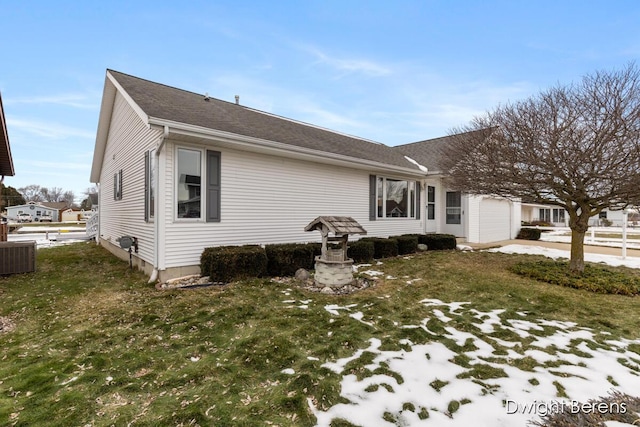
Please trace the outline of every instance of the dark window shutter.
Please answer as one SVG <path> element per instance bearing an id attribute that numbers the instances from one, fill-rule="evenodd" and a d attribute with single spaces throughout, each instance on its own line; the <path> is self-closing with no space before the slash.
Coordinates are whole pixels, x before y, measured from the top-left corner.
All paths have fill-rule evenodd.
<path id="1" fill-rule="evenodd" d="M 416 208 L 416 219 L 419 220 L 421 216 L 421 212 L 422 208 L 421 203 L 421 184 L 418 180 L 416 183 L 416 198 L 415 202 Z"/>
<path id="2" fill-rule="evenodd" d="M 146 222 L 150 221 L 149 220 L 149 216 L 150 209 L 149 204 L 150 196 L 149 198 L 150 184 L 149 180 L 150 174 L 150 151 L 145 152 L 144 167 L 145 180 L 144 183 L 144 217 Z"/>
<path id="3" fill-rule="evenodd" d="M 206 218 L 207 222 L 221 222 L 221 211 L 220 207 L 221 195 L 221 153 L 216 151 L 207 151 L 207 174 L 206 197 Z"/>
<path id="4" fill-rule="evenodd" d="M 376 197 L 377 177 L 374 175 L 370 175 L 370 201 L 369 199 L 370 204 L 369 209 L 370 207 L 370 220 L 375 222 L 377 215 L 377 205 L 376 207 L 377 201 Z"/>

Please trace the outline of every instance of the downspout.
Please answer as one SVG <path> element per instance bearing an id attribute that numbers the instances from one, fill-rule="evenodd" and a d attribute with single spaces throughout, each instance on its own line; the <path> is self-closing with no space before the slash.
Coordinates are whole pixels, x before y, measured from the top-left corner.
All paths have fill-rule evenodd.
<path id="1" fill-rule="evenodd" d="M 153 283 L 158 280 L 159 272 L 158 267 L 160 260 L 160 196 L 159 192 L 160 180 L 160 153 L 165 144 L 166 139 L 169 134 L 169 128 L 166 124 L 164 127 L 163 133 L 157 146 L 155 152 L 156 169 L 155 184 L 155 190 L 154 211 L 155 215 L 154 220 L 154 267 L 148 283 Z"/>

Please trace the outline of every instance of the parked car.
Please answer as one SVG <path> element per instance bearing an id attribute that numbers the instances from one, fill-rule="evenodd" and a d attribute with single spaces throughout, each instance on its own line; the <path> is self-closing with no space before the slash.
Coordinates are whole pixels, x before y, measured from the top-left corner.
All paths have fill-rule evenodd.
<path id="1" fill-rule="evenodd" d="M 36 221 L 45 222 L 52 222 L 52 216 L 48 214 L 45 214 L 38 217 L 36 217 Z"/>
<path id="2" fill-rule="evenodd" d="M 32 222 L 32 216 L 28 213 L 19 213 L 17 218 L 18 222 Z"/>

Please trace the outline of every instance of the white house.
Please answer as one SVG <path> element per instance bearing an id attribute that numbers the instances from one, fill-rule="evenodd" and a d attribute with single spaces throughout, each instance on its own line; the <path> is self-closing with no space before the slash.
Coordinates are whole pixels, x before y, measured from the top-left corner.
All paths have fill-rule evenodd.
<path id="1" fill-rule="evenodd" d="M 42 216 L 47 215 L 51 216 L 51 220 L 55 222 L 59 221 L 59 208 L 51 206 L 54 205 L 61 205 L 56 203 L 49 203 L 27 202 L 26 204 L 7 207 L 7 216 L 9 220 L 16 221 L 19 214 L 23 213 L 27 213 L 31 215 L 33 221 L 38 222 Z"/>
<path id="2" fill-rule="evenodd" d="M 521 207 L 522 205 L 522 211 L 521 218 L 523 222 L 530 223 L 535 223 L 539 222 L 551 224 L 558 227 L 567 227 L 569 223 L 569 216 L 565 209 L 557 206 L 522 202 Z"/>
<path id="3" fill-rule="evenodd" d="M 393 147 L 336 132 L 225 101 L 152 82 L 107 69 L 90 180 L 99 186 L 99 212 L 98 241 L 117 255 L 128 258 L 128 254 L 118 246 L 118 238 L 127 235 L 137 239 L 134 262 L 154 279 L 165 279 L 199 272 L 199 260 L 203 249 L 210 246 L 304 242 L 316 237 L 304 232 L 304 226 L 320 215 L 352 216 L 373 236 L 434 232 L 451 233 L 470 242 L 486 242 L 514 238 L 520 226 L 520 206 L 516 203 L 484 197 L 469 197 L 447 189 L 443 182 L 444 173 L 437 168 L 437 150 L 446 138 Z"/>

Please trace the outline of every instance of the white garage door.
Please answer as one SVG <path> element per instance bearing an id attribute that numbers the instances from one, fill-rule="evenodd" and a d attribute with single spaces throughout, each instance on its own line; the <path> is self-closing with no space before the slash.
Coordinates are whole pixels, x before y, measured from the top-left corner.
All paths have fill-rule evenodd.
<path id="1" fill-rule="evenodd" d="M 496 241 L 507 240 L 511 238 L 510 232 L 511 224 L 511 205 L 509 201 L 485 198 L 480 203 L 480 231 L 479 235 L 481 243 L 494 242 Z"/>

